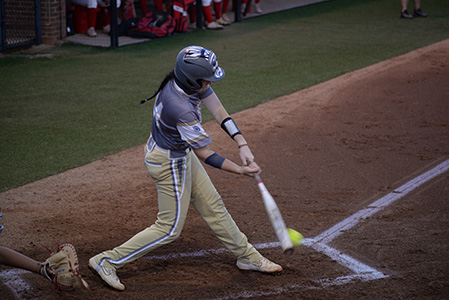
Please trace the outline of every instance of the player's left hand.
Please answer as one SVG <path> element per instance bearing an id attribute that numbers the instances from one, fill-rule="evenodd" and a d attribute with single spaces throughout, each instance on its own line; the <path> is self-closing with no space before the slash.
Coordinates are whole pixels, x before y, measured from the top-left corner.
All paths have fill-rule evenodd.
<path id="1" fill-rule="evenodd" d="M 248 146 L 244 146 L 239 149 L 239 155 L 242 162 L 244 166 L 247 166 L 254 162 L 254 156 Z"/>
<path id="2" fill-rule="evenodd" d="M 59 246 L 57 250 L 52 253 L 51 255 L 41 266 L 44 271 L 40 273 L 55 284 L 55 288 L 59 290 L 71 291 L 78 290 L 90 289 L 88 284 L 82 277 L 80 273 L 78 257 L 74 246 L 68 242 Z"/>

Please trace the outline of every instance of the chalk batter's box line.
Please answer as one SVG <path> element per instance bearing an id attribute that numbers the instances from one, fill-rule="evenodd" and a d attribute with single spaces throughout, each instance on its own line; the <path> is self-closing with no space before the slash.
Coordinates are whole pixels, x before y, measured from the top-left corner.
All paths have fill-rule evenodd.
<path id="1" fill-rule="evenodd" d="M 336 249 L 327 244 L 346 231 L 352 228 L 362 220 L 370 217 L 425 183 L 449 170 L 449 159 L 442 163 L 408 182 L 395 190 L 372 203 L 366 208 L 359 211 L 320 234 L 314 238 L 310 239 L 304 239 L 303 244 L 317 251 L 326 255 L 340 264 L 351 270 L 354 274 L 332 278 L 319 279 L 314 281 L 319 287 L 327 287 L 346 284 L 358 281 L 369 281 L 388 277 L 389 276 L 351 257 Z M 281 294 L 299 289 L 305 290 L 316 289 L 317 287 L 298 284 L 291 285 L 269 291 L 244 291 L 237 294 L 227 295 L 221 298 L 216 298 L 216 300 L 251 298 Z M 4 283 L 6 283 L 17 297 L 19 299 L 18 289 L 30 286 L 23 280 L 18 278 L 21 274 L 26 273 L 26 271 L 14 269 L 0 272 L 0 277 Z M 146 256 L 145 258 L 152 260 L 159 260 L 176 259 L 190 257 L 199 257 L 211 255 L 215 255 L 228 252 L 225 248 L 216 249 L 202 250 L 189 253 L 177 253 L 166 255 L 158 255 Z M 279 242 L 271 242 L 253 245 L 258 249 L 281 247 Z M 15 280 L 10 280 L 12 276 Z"/>
<path id="2" fill-rule="evenodd" d="M 369 281 L 389 277 L 389 276 L 351 257 L 336 249 L 327 244 L 346 231 L 352 228 L 361 221 L 377 213 L 383 209 L 425 183 L 449 170 L 449 160 L 446 161 L 415 178 L 381 198 L 372 203 L 366 208 L 359 211 L 320 234 L 312 239 L 305 239 L 303 243 L 317 251 L 326 255 L 340 264 L 355 273 L 347 276 L 317 280 L 315 282 L 324 287 L 346 284 L 356 281 Z M 263 292 L 258 291 L 250 292 L 246 291 L 239 294 L 229 295 L 214 300 L 244 298 L 273 295 L 299 288 L 303 289 L 308 288 L 302 285 L 291 285 L 280 289 L 276 289 L 270 292 Z M 213 250 L 203 250 L 198 252 L 166 255 L 162 256 L 149 256 L 148 259 L 165 259 L 183 257 L 191 257 L 218 254 L 228 251 L 224 248 Z M 280 242 L 273 242 L 254 245 L 257 249 L 280 247 Z"/>
<path id="3" fill-rule="evenodd" d="M 411 180 L 395 190 L 372 203 L 368 207 L 357 212 L 314 238 L 314 240 L 324 243 L 328 243 L 344 232 L 350 229 L 357 224 L 360 220 L 365 219 L 375 214 L 384 208 L 403 197 L 418 187 L 439 175 L 445 173 L 449 168 L 449 160 L 446 161 L 417 177 Z"/>
<path id="4" fill-rule="evenodd" d="M 322 233 L 311 239 L 304 239 L 304 245 L 308 246 L 312 246 L 317 243 L 326 244 L 330 242 L 338 236 L 353 227 L 362 220 L 367 218 L 377 213 L 384 208 L 403 197 L 423 184 L 440 175 L 448 171 L 449 169 L 449 160 L 447 160 L 430 170 L 422 174 L 396 189 L 392 192 L 380 198 L 367 206 L 367 208 L 362 209 Z M 196 257 L 208 255 L 214 255 L 229 251 L 223 247 L 219 249 L 214 249 L 204 250 L 188 253 L 177 253 L 165 255 L 158 255 L 146 256 L 147 259 L 163 260 L 170 259 L 174 259 L 186 257 Z M 253 245 L 257 248 L 261 249 L 279 247 L 281 243 L 277 242 L 270 242 Z"/>

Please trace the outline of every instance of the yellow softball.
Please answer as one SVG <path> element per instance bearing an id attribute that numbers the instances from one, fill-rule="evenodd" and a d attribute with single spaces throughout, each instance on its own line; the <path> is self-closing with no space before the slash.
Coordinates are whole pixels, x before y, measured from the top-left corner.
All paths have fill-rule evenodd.
<path id="1" fill-rule="evenodd" d="M 287 228 L 287 231 L 290 239 L 295 247 L 298 247 L 302 245 L 303 241 L 304 238 L 302 234 L 290 228 Z"/>

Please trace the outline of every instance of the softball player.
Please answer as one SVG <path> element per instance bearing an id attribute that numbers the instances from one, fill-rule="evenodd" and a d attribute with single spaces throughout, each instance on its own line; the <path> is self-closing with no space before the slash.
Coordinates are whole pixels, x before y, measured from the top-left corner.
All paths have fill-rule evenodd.
<path id="1" fill-rule="evenodd" d="M 246 141 L 236 125 L 224 108 L 210 85 L 222 79 L 226 74 L 218 65 L 215 54 L 211 51 L 197 46 L 190 46 L 179 52 L 174 70 L 165 77 L 156 93 L 142 103 L 156 96 L 153 112 L 151 134 L 145 148 L 145 166 L 157 186 L 159 211 L 155 224 L 145 229 L 123 244 L 111 250 L 103 252 L 89 259 L 89 266 L 96 271 L 107 284 L 118 290 L 124 290 L 125 286 L 120 281 L 116 274 L 116 269 L 145 255 L 156 248 L 174 241 L 181 233 L 186 217 L 189 205 L 192 204 L 217 237 L 237 258 L 237 265 L 239 269 L 266 272 L 280 272 L 282 267 L 266 259 L 248 242 L 246 237 L 240 230 L 226 209 L 223 202 L 202 165 L 200 160 L 211 166 L 233 173 L 251 176 L 260 171 Z M 236 142 L 243 165 L 241 166 L 217 154 L 208 147 L 212 141 L 201 125 L 201 108 L 203 102 L 223 129 Z"/>
<path id="2" fill-rule="evenodd" d="M 97 18 L 97 14 L 98 12 L 97 8 L 100 7 L 100 9 L 105 9 L 109 8 L 110 4 L 110 0 L 72 0 L 71 3 L 83 6 L 87 8 L 87 18 L 88 28 L 87 32 L 88 36 L 96 38 L 97 34 L 95 30 Z M 108 9 L 107 11 L 108 17 L 106 21 L 106 25 L 102 28 L 105 33 L 110 33 L 110 14 Z M 121 0 L 117 0 L 116 7 L 119 8 L 121 4 Z"/>

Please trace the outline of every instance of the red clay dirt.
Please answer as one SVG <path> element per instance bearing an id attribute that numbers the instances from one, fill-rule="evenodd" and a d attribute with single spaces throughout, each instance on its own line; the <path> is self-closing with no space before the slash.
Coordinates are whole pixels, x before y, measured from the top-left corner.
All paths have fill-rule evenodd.
<path id="1" fill-rule="evenodd" d="M 306 246 L 299 247 L 291 256 L 283 255 L 279 247 L 262 248 L 259 252 L 285 267 L 277 276 L 238 270 L 235 259 L 228 251 L 185 257 L 161 257 L 172 254 L 195 253 L 203 250 L 223 248 L 194 210 L 190 211 L 184 230 L 179 239 L 118 270 L 118 275 L 126 286 L 126 291 L 118 292 L 105 286 L 100 279 L 87 268 L 88 258 L 102 251 L 113 248 L 154 222 L 157 212 L 156 189 L 143 164 L 143 146 L 139 146 L 81 167 L 0 194 L 5 230 L 0 236 L 1 244 L 43 261 L 48 255 L 41 245 L 54 248 L 57 243 L 71 242 L 76 246 L 81 262 L 81 271 L 92 290 L 84 295 L 54 291 L 49 282 L 31 272 L 18 273 L 20 287 L 10 281 L 17 289 L 15 297 L 5 284 L 0 284 L 1 299 L 241 299 L 446 299 L 449 291 L 449 173 L 442 174 L 336 238 L 330 246 L 389 276 L 385 278 L 364 282 L 358 281 L 328 286 L 318 284 L 319 280 L 351 275 L 351 271 L 325 255 Z M 441 42 L 351 73 L 239 113 L 233 116 L 252 148 L 257 161 L 263 169 L 262 178 L 278 203 L 287 225 L 303 233 L 306 238 L 314 237 L 415 177 L 449 159 L 449 40 Z M 210 175 L 234 219 L 253 244 L 263 244 L 276 241 L 254 180 L 219 171 L 206 166 Z M 237 148 L 214 121 L 204 125 L 214 141 L 211 148 L 237 162 Z M 13 269 L 0 265 L 0 274 L 11 274 Z"/>

